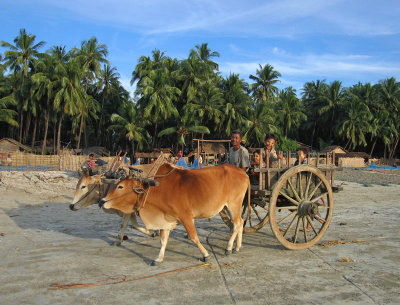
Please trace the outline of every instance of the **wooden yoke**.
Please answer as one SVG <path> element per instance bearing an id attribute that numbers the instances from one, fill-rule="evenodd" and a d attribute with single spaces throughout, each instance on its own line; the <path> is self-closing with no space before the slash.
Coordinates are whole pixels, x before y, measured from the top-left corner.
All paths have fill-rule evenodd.
<path id="1" fill-rule="evenodd" d="M 122 150 L 120 150 L 114 159 L 114 160 L 109 169 L 112 173 L 113 172 L 113 168 L 119 157 L 122 152 Z"/>

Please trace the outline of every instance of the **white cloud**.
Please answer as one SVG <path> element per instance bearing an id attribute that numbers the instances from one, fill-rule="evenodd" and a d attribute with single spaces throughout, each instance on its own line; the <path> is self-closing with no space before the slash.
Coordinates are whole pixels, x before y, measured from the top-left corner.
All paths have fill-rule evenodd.
<path id="1" fill-rule="evenodd" d="M 315 33 L 362 35 L 391 34 L 400 32 L 400 26 L 397 21 L 400 11 L 400 7 L 396 0 L 356 0 L 352 1 L 336 0 L 325 1 L 315 0 L 276 0 L 264 2 L 251 2 L 235 0 L 222 0 L 184 1 L 172 0 L 168 1 L 160 0 L 146 1 L 120 0 L 116 2 L 109 0 L 76 0 L 62 1 L 38 0 L 33 5 L 31 1 L 18 1 L 26 6 L 43 4 L 44 7 L 56 7 L 65 13 L 71 11 L 70 18 L 89 19 L 104 25 L 114 27 L 121 27 L 145 35 L 157 35 L 183 33 L 197 31 L 241 35 L 251 34 L 263 37 L 293 37 Z"/>
<path id="2" fill-rule="evenodd" d="M 278 52 L 278 55 L 267 62 L 228 62 L 220 64 L 220 71 L 225 75 L 232 73 L 240 74 L 246 81 L 251 82 L 247 77 L 251 74 L 255 74 L 260 65 L 270 64 L 282 74 L 281 81 L 279 87 L 282 88 L 288 86 L 292 86 L 297 89 L 301 88 L 306 81 L 311 81 L 317 79 L 324 79 L 331 80 L 335 79 L 344 80 L 351 80 L 375 82 L 384 78 L 400 75 L 400 65 L 396 63 L 381 62 L 379 59 L 368 56 L 360 55 L 315 54 L 291 55 L 284 51 L 285 56 L 280 56 L 281 52 Z"/>

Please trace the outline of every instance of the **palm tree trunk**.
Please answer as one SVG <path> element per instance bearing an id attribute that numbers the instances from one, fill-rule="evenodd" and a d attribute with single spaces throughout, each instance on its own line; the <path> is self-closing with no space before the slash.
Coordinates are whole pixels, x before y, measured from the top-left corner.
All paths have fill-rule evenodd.
<path id="1" fill-rule="evenodd" d="M 84 143 L 86 149 L 88 147 L 87 134 L 87 127 L 85 122 L 84 124 L 83 130 L 84 138 Z"/>
<path id="2" fill-rule="evenodd" d="M 346 151 L 347 149 L 348 151 L 348 146 L 350 145 L 351 139 L 350 137 L 345 146 Z"/>
<path id="3" fill-rule="evenodd" d="M 312 147 L 313 146 L 313 142 L 315 134 L 317 120 L 314 120 L 314 124 L 311 137 L 311 141 L 309 142 L 311 142 L 310 146 Z"/>
<path id="4" fill-rule="evenodd" d="M 390 152 L 389 159 L 393 159 L 395 154 L 396 149 L 399 141 L 399 139 L 397 136 L 396 141 L 393 147 Z"/>
<path id="5" fill-rule="evenodd" d="M 101 111 L 98 127 L 96 130 L 96 138 L 100 135 L 100 142 L 102 139 L 102 134 L 101 130 L 103 117 L 104 106 L 104 102 L 105 98 L 104 97 L 104 93 L 102 97 Z M 103 142 L 102 143 L 103 145 Z"/>
<path id="6" fill-rule="evenodd" d="M 50 114 L 49 116 L 50 111 L 46 111 L 45 116 L 45 124 L 44 137 L 42 147 L 41 154 L 44 155 L 46 150 L 47 140 L 48 126 Z"/>
<path id="7" fill-rule="evenodd" d="M 36 135 L 37 126 L 37 122 L 38 120 L 37 115 L 34 120 L 34 127 L 32 137 L 31 147 L 33 151 L 34 148 Z"/>
<path id="8" fill-rule="evenodd" d="M 26 121 L 24 134 L 23 138 L 23 142 L 26 143 L 28 136 L 30 128 L 31 118 L 31 113 L 29 110 L 27 113 L 27 117 Z"/>
<path id="9" fill-rule="evenodd" d="M 157 132 L 157 120 L 155 120 L 155 127 L 154 134 L 152 142 L 152 150 L 155 146 L 155 144 Z"/>
<path id="10" fill-rule="evenodd" d="M 79 132 L 78 136 L 77 149 L 81 148 L 80 147 L 80 143 L 81 135 L 83 127 L 84 118 L 83 114 L 83 110 L 81 114 L 81 119 Z"/>
<path id="11" fill-rule="evenodd" d="M 58 124 L 57 139 L 57 154 L 60 154 L 60 150 L 61 134 L 61 129 L 63 117 L 63 113 L 62 113 L 59 120 Z"/>
<path id="12" fill-rule="evenodd" d="M 20 115 L 19 130 L 19 143 L 22 143 L 22 138 L 23 122 L 23 110 L 21 109 Z"/>
<path id="13" fill-rule="evenodd" d="M 371 150 L 369 157 L 370 158 L 371 158 L 375 147 L 377 140 L 377 136 L 374 140 Z"/>

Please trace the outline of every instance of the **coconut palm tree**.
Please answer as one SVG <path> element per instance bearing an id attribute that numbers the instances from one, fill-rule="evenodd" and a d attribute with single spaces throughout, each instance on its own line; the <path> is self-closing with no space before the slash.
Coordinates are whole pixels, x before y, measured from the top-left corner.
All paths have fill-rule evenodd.
<path id="1" fill-rule="evenodd" d="M 100 117 L 98 122 L 98 126 L 96 130 L 96 135 L 99 135 L 101 140 L 103 134 L 102 130 L 104 125 L 104 106 L 106 101 L 111 100 L 118 95 L 119 80 L 120 76 L 116 71 L 116 68 L 109 65 L 104 65 L 103 69 L 99 72 L 98 82 L 96 83 L 96 87 L 97 91 L 101 92 L 101 104 Z"/>
<path id="2" fill-rule="evenodd" d="M 179 114 L 177 109 L 174 104 L 181 92 L 180 90 L 171 83 L 170 74 L 160 69 L 156 70 L 153 70 L 141 80 L 141 85 L 138 87 L 137 92 L 140 97 L 138 104 L 144 115 L 144 118 L 151 119 L 154 123 L 154 135 L 152 143 L 152 147 L 154 147 L 157 134 L 158 123 L 163 120 L 165 120 L 172 116 L 177 118 Z"/>
<path id="3" fill-rule="evenodd" d="M 65 113 L 68 114 L 74 115 L 83 110 L 81 105 L 85 103 L 86 95 L 85 90 L 81 82 L 81 75 L 80 63 L 75 60 L 72 60 L 64 65 L 57 67 L 56 72 L 60 75 L 55 85 L 57 92 L 55 92 L 54 105 L 55 110 L 59 112 L 57 138 L 57 153 L 60 154 L 61 128 Z"/>
<path id="4" fill-rule="evenodd" d="M 400 83 L 396 81 L 397 80 L 393 77 L 379 82 L 377 86 L 377 90 L 379 102 L 381 103 L 381 107 L 387 110 L 389 115 L 388 120 L 389 118 L 388 125 L 393 127 L 391 134 L 388 138 L 392 141 L 386 146 L 389 151 L 389 159 L 393 158 L 395 154 L 399 141 L 400 119 L 399 121 L 400 111 Z"/>
<path id="5" fill-rule="evenodd" d="M 285 132 L 286 138 L 292 130 L 298 128 L 302 122 L 306 120 L 307 116 L 303 112 L 302 105 L 300 101 L 297 97 L 295 91 L 292 87 L 288 87 L 279 93 L 278 102 L 276 106 L 277 110 L 277 114 L 281 125 Z"/>
<path id="6" fill-rule="evenodd" d="M 36 35 L 27 34 L 25 29 L 21 29 L 18 36 L 14 40 L 14 45 L 4 41 L 1 42 L 1 46 L 8 49 L 4 54 L 4 66 L 9 68 L 16 74 L 21 74 L 21 85 L 19 88 L 20 92 L 18 100 L 19 122 L 19 142 L 22 142 L 22 135 L 24 120 L 24 112 L 23 107 L 29 97 L 29 90 L 24 90 L 25 80 L 32 67 L 35 60 L 37 60 L 39 53 L 38 49 L 42 47 L 45 43 L 41 41 L 35 44 Z"/>
<path id="7" fill-rule="evenodd" d="M 177 124 L 177 126 L 167 128 L 159 132 L 158 136 L 160 137 L 168 135 L 173 135 L 174 133 L 177 137 L 177 143 L 181 145 L 183 151 L 183 147 L 186 143 L 185 138 L 191 133 L 195 133 L 208 134 L 210 133 L 209 129 L 205 126 L 197 125 L 196 124 L 186 120 L 184 118 L 180 118 L 180 119 Z"/>
<path id="8" fill-rule="evenodd" d="M 266 134 L 271 133 L 278 133 L 279 129 L 276 125 L 276 112 L 273 108 L 272 103 L 267 101 L 266 103 L 256 103 L 254 110 L 250 112 L 250 118 L 249 118 L 252 123 L 250 128 L 244 135 L 245 142 L 248 138 L 248 144 L 251 146 L 262 147 L 264 142 L 264 138 Z"/>
<path id="9" fill-rule="evenodd" d="M 188 57 L 193 57 L 197 59 L 201 64 L 204 68 L 204 73 L 208 74 L 216 70 L 218 71 L 218 64 L 211 60 L 212 57 L 219 57 L 220 55 L 219 53 L 208 48 L 208 43 L 204 43 L 200 45 L 195 45 L 196 49 L 192 49 L 190 52 L 190 56 Z"/>
<path id="10" fill-rule="evenodd" d="M 340 107 L 340 112 L 342 115 L 336 127 L 338 131 L 339 136 L 343 136 L 347 141 L 344 149 L 352 148 L 350 149 L 355 149 L 358 145 L 365 146 L 367 145 L 366 138 L 366 134 L 371 133 L 371 124 L 372 116 L 366 104 L 355 95 L 350 93 L 346 99 Z"/>
<path id="11" fill-rule="evenodd" d="M 307 130 L 313 129 L 310 135 L 309 141 L 311 148 L 313 145 L 315 136 L 318 132 L 317 131 L 321 118 L 320 114 L 320 109 L 323 105 L 324 93 L 327 89 L 327 85 L 324 81 L 318 80 L 316 81 L 308 82 L 304 84 L 302 91 L 302 99 L 304 106 L 306 114 L 307 112 L 308 119 L 304 125 L 304 129 Z"/>
<path id="12" fill-rule="evenodd" d="M 279 90 L 276 86 L 278 79 L 281 75 L 280 73 L 273 68 L 273 66 L 266 64 L 265 66 L 259 65 L 259 69 L 256 70 L 256 75 L 251 75 L 248 77 L 256 83 L 251 84 L 250 89 L 251 94 L 255 101 L 259 103 L 269 101 L 274 101 L 279 92 Z"/>
<path id="13" fill-rule="evenodd" d="M 85 82 L 85 92 L 88 92 L 89 83 L 96 77 L 100 74 L 101 68 L 101 64 L 104 63 L 109 64 L 108 60 L 106 59 L 108 52 L 106 45 L 102 44 L 99 44 L 96 37 L 92 37 L 91 39 L 81 42 L 81 49 L 73 49 L 73 54 L 76 60 L 81 64 L 83 77 Z M 86 114 L 81 112 L 81 119 L 78 138 L 77 148 L 79 149 L 80 145 L 80 139 L 82 131 L 86 128 L 84 126 Z M 83 105 L 79 108 L 83 111 L 89 109 L 88 106 Z M 86 98 L 80 101 L 85 103 Z"/>
<path id="14" fill-rule="evenodd" d="M 222 109 L 224 114 L 220 124 L 219 129 L 223 136 L 230 136 L 232 130 L 239 129 L 244 133 L 251 127 L 252 123 L 250 119 L 251 101 L 247 93 L 248 85 L 244 80 L 240 79 L 238 74 L 230 74 L 230 76 L 222 80 L 220 85 L 224 96 L 225 104 Z"/>
<path id="15" fill-rule="evenodd" d="M 333 130 L 334 124 L 336 117 L 337 111 L 339 107 L 343 101 L 344 94 L 344 90 L 340 81 L 335 81 L 330 84 L 325 92 L 322 100 L 324 104 L 319 110 L 319 114 L 329 114 L 330 119 L 330 123 L 328 124 L 329 132 L 329 138 L 332 139 L 333 135 Z"/>
<path id="16" fill-rule="evenodd" d="M 213 81 L 209 80 L 203 84 L 199 93 L 199 94 L 192 103 L 186 104 L 183 109 L 184 117 L 189 121 L 199 121 L 200 125 L 211 126 L 209 125 L 214 125 L 214 130 L 216 129 L 222 117 L 222 111 L 221 111 L 223 103 L 223 95 L 219 88 L 214 85 Z"/>
<path id="17" fill-rule="evenodd" d="M 132 148 L 132 156 L 135 152 L 135 147 L 134 143 L 136 142 L 139 149 L 143 149 L 146 142 L 149 137 L 149 135 L 145 128 L 150 122 L 142 117 L 132 102 L 128 101 L 120 108 L 119 113 L 115 113 L 111 115 L 111 120 L 113 124 L 108 127 L 108 130 L 112 130 L 119 131 L 125 134 L 125 137 L 131 142 Z"/>

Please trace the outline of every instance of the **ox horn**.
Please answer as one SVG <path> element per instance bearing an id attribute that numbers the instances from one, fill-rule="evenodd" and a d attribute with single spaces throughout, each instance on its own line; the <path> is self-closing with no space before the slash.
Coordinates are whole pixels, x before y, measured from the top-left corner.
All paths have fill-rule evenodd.
<path id="1" fill-rule="evenodd" d="M 151 186 L 159 186 L 160 183 L 158 181 L 151 179 L 146 178 L 142 179 L 143 182 Z"/>
<path id="2" fill-rule="evenodd" d="M 132 166 L 129 166 L 129 169 L 132 170 L 136 171 L 140 173 L 144 172 L 143 171 L 142 169 L 139 169 Z"/>

